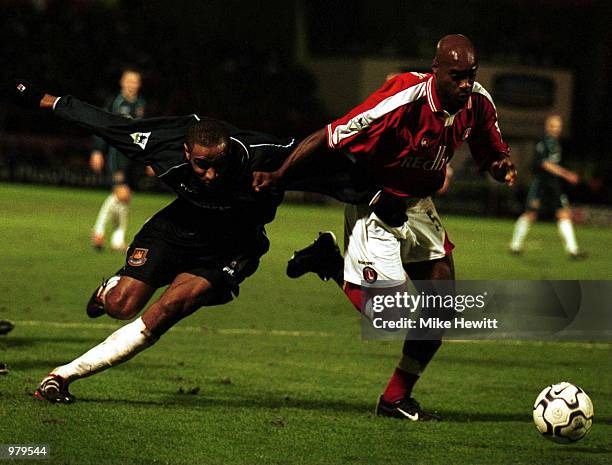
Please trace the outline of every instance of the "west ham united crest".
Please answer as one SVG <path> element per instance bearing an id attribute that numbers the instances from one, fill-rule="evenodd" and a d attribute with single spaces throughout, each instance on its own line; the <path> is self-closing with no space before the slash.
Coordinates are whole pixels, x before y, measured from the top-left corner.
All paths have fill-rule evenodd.
<path id="1" fill-rule="evenodd" d="M 147 260 L 148 249 L 142 248 L 135 248 L 131 255 L 128 259 L 128 264 L 132 266 L 137 267 L 141 266 L 145 264 Z"/>
<path id="2" fill-rule="evenodd" d="M 368 283 L 374 283 L 377 279 L 377 272 L 372 267 L 368 266 L 367 266 L 363 268 L 363 274 L 364 280 Z"/>

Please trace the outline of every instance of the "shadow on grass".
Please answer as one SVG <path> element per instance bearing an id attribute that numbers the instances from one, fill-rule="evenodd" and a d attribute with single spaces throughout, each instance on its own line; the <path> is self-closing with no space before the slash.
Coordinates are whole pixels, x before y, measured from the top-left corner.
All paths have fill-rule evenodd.
<path id="1" fill-rule="evenodd" d="M 109 404 L 142 405 L 165 407 L 169 406 L 196 409 L 218 408 L 241 409 L 248 408 L 272 410 L 276 409 L 287 408 L 334 413 L 356 413 L 366 415 L 374 413 L 374 403 L 370 402 L 347 401 L 341 400 L 326 400 L 296 399 L 283 396 L 218 398 L 212 397 L 205 397 L 205 394 L 177 394 L 169 395 L 158 401 L 153 400 L 149 401 L 126 399 L 79 399 L 80 402 L 85 402 Z M 487 413 L 469 412 L 454 410 L 440 410 L 436 412 L 442 417 L 444 422 L 462 423 L 479 422 L 515 422 L 530 423 L 532 419 L 530 414 L 520 413 Z M 612 417 L 598 417 L 595 421 L 599 424 L 612 425 Z"/>

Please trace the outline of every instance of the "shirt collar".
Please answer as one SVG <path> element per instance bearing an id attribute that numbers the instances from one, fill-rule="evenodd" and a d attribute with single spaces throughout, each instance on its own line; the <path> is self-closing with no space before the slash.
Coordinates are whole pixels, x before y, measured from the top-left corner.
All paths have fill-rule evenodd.
<path id="1" fill-rule="evenodd" d="M 427 100 L 431 111 L 435 113 L 445 111 L 442 108 L 439 98 L 437 94 L 435 82 L 435 77 L 433 74 L 428 80 L 426 86 L 426 90 Z M 465 106 L 458 110 L 455 115 L 464 109 L 472 109 L 472 95 L 470 95 L 467 102 Z"/>

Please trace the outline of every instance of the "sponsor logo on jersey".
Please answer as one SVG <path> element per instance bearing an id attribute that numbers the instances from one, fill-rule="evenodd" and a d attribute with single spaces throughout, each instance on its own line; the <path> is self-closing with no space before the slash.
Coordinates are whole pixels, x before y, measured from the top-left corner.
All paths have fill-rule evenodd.
<path id="1" fill-rule="evenodd" d="M 364 280 L 368 283 L 374 283 L 377 279 L 377 272 L 372 267 L 368 266 L 367 266 L 363 268 L 363 274 Z"/>
<path id="2" fill-rule="evenodd" d="M 128 259 L 128 264 L 132 266 L 137 267 L 141 266 L 145 264 L 147 260 L 147 256 L 149 249 L 141 248 L 135 248 L 131 255 Z"/>
<path id="3" fill-rule="evenodd" d="M 143 149 L 144 150 L 150 137 L 151 133 L 151 132 L 142 133 L 138 132 L 130 134 L 133 140 L 133 143 L 137 145 Z"/>
<path id="4" fill-rule="evenodd" d="M 402 158 L 400 165 L 404 168 L 410 168 L 426 170 L 428 171 L 433 170 L 442 170 L 448 161 L 447 158 L 439 153 L 435 159 L 430 159 L 418 156 L 412 155 Z"/>

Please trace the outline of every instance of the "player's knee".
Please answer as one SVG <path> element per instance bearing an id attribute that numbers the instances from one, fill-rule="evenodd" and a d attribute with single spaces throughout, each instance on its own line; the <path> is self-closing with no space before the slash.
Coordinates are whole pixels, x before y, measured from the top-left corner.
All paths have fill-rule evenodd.
<path id="1" fill-rule="evenodd" d="M 140 311 L 140 307 L 130 298 L 130 294 L 120 289 L 111 289 L 106 296 L 104 308 L 107 314 L 112 317 L 117 319 L 124 320 L 131 319 Z"/>
<path id="2" fill-rule="evenodd" d="M 524 213 L 524 215 L 525 219 L 530 222 L 533 222 L 537 220 L 537 212 L 535 211 L 528 211 Z"/>
<path id="3" fill-rule="evenodd" d="M 562 209 L 557 212 L 557 218 L 560 220 L 566 220 L 571 219 L 571 214 L 569 210 L 570 209 Z"/>
<path id="4" fill-rule="evenodd" d="M 452 259 L 452 255 L 448 255 L 443 258 L 435 261 L 432 266 L 429 279 L 434 280 L 453 280 L 455 279 Z"/>

